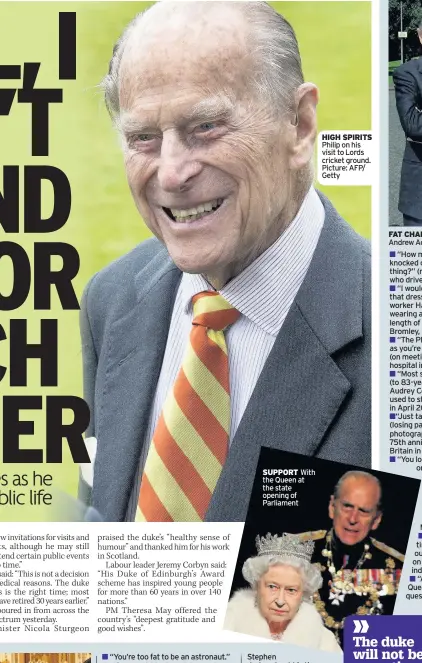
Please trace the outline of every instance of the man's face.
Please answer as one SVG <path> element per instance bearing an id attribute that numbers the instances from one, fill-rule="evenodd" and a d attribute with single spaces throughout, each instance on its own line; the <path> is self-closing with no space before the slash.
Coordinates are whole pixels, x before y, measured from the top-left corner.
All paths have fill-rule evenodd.
<path id="1" fill-rule="evenodd" d="M 374 481 L 360 477 L 348 477 L 342 483 L 339 495 L 336 500 L 332 495 L 329 506 L 329 515 L 332 520 L 335 533 L 342 543 L 346 545 L 354 545 L 364 540 L 371 530 L 376 530 L 381 520 L 382 516 L 377 507 L 380 497 L 379 488 Z"/>
<path id="2" fill-rule="evenodd" d="M 268 571 L 262 575 L 258 583 L 257 592 L 257 602 L 260 613 L 268 622 L 279 623 L 287 622 L 293 619 L 299 608 L 303 594 L 303 581 L 299 572 L 296 568 L 285 565 L 276 565 L 270 567 Z"/>
<path id="3" fill-rule="evenodd" d="M 212 18 L 212 30 L 206 19 L 199 19 L 179 32 L 176 20 L 166 30 L 154 28 L 144 38 L 127 44 L 121 65 L 120 106 L 127 178 L 138 210 L 153 233 L 164 242 L 171 256 L 181 270 L 192 273 L 202 273 L 223 284 L 239 272 L 278 238 L 283 225 L 283 214 L 291 197 L 290 133 L 296 129 L 289 120 L 276 119 L 268 103 L 259 98 L 251 84 L 252 61 L 248 54 L 247 31 L 239 12 L 223 7 Z"/>

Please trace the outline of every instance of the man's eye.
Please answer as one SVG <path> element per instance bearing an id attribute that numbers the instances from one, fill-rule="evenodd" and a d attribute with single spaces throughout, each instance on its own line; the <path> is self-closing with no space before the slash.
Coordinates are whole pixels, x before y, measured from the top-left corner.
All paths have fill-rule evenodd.
<path id="1" fill-rule="evenodd" d="M 142 134 L 137 134 L 136 139 L 137 140 L 141 142 L 147 142 L 153 139 L 154 137 L 154 135 L 146 133 L 140 133 Z"/>
<path id="2" fill-rule="evenodd" d="M 140 133 L 135 133 L 127 137 L 127 143 L 129 148 L 136 149 L 146 149 L 155 148 L 157 143 L 156 142 L 159 137 L 156 133 L 146 132 L 142 132 Z"/>
<path id="3" fill-rule="evenodd" d="M 204 133 L 211 131 L 217 127 L 217 124 L 213 122 L 205 122 L 201 124 L 197 127 L 197 131 Z"/>

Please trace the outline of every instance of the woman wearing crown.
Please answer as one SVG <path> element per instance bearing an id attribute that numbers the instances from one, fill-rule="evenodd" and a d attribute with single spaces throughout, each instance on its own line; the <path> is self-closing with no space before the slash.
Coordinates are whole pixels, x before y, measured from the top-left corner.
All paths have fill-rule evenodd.
<path id="1" fill-rule="evenodd" d="M 322 585 L 321 573 L 310 563 L 314 545 L 312 541 L 302 541 L 295 535 L 285 534 L 281 537 L 267 533 L 266 537 L 256 537 L 258 555 L 247 559 L 242 568 L 243 577 L 250 584 L 251 589 L 239 589 L 229 601 L 224 627 L 226 629 L 259 637 L 268 638 L 285 643 L 303 646 L 321 650 L 336 652 L 342 651 L 333 634 L 325 628 L 319 614 L 312 603 L 312 596 Z"/>

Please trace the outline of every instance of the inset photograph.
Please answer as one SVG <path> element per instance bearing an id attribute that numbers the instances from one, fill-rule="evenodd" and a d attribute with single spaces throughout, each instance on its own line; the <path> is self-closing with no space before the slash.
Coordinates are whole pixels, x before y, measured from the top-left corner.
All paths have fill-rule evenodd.
<path id="1" fill-rule="evenodd" d="M 339 651 L 342 644 L 345 618 L 350 615 L 392 615 L 420 484 L 419 480 L 308 457 L 262 447 L 224 625 L 226 629 L 250 635 L 327 651 Z"/>

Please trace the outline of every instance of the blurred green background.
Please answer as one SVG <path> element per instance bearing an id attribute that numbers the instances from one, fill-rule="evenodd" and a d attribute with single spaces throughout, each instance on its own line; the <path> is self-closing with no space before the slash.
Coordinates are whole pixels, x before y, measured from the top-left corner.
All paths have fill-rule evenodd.
<path id="1" fill-rule="evenodd" d="M 51 106 L 50 115 L 50 156 L 43 158 L 30 157 L 30 106 L 14 103 L 10 117 L 0 117 L 0 165 L 50 164 L 61 168 L 69 178 L 72 189 L 72 213 L 65 227 L 50 236 L 3 235 L 3 240 L 19 242 L 32 257 L 33 241 L 61 241 L 73 244 L 79 252 L 82 266 L 74 284 L 78 296 L 91 275 L 147 237 L 149 233 L 139 217 L 128 191 L 118 140 L 103 104 L 98 84 L 107 69 L 113 45 L 134 14 L 153 3 L 113 2 L 0 2 L 0 64 L 43 63 L 35 87 L 64 87 L 64 104 Z M 320 90 L 319 130 L 371 129 L 371 2 L 310 2 L 276 2 L 270 3 L 291 22 L 296 30 L 303 60 L 305 78 L 317 84 Z M 62 394 L 81 395 L 82 374 L 77 311 L 62 311 L 57 297 L 53 296 L 53 309 L 48 312 L 33 312 L 32 294 L 18 312 L 2 313 L 0 322 L 8 333 L 9 318 L 27 318 L 29 322 L 29 342 L 39 341 L 40 318 L 53 317 L 59 319 L 59 387 L 47 389 L 40 387 L 39 362 L 32 359 L 27 389 L 10 388 L 7 375 L 0 384 L 0 395 L 25 393 L 33 395 Z M 326 187 L 319 187 L 329 196 L 341 214 L 363 235 L 370 236 L 371 187 Z M 58 81 L 58 11 L 77 11 L 77 81 Z M 2 466 L 2 473 L 42 471 L 53 474 L 55 486 L 76 495 L 78 473 L 65 444 L 64 463 L 35 468 Z M 23 413 L 21 419 L 34 420 L 34 436 L 21 438 L 21 447 L 43 448 L 45 436 L 45 411 Z M 44 510 L 0 506 L 0 520 L 41 520 L 47 517 Z M 0 260 L 0 285 L 5 295 L 11 287 L 12 272 L 9 260 Z M 8 366 L 8 341 L 0 344 L 0 364 Z M 51 196 L 47 190 L 44 205 L 46 215 L 51 206 Z M 0 88 L 10 87 L 10 82 L 0 80 Z M 0 406 L 0 427 L 4 409 Z"/>

